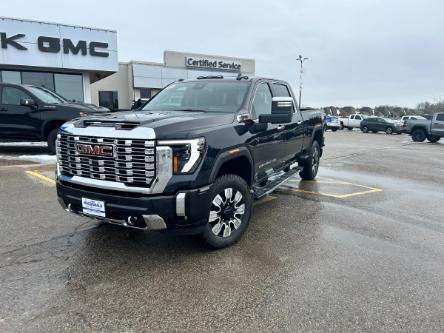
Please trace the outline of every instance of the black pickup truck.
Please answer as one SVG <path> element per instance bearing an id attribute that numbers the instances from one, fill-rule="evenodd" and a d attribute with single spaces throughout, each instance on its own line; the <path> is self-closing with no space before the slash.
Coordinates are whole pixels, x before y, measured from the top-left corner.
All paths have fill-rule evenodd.
<path id="1" fill-rule="evenodd" d="M 10 84 L 6 83 L 0 83 L 0 141 L 47 141 L 50 153 L 55 153 L 55 143 L 57 132 L 60 126 L 67 121 L 83 115 L 88 115 L 97 112 L 110 111 L 105 109 L 83 103 L 68 101 L 61 96 L 45 88 L 29 85 Z"/>
<path id="2" fill-rule="evenodd" d="M 297 109 L 293 92 L 287 82 L 263 78 L 224 78 L 217 76 L 176 82 L 166 87 L 147 103 L 142 110 L 116 113 L 101 117 L 94 116 L 77 119 L 63 125 L 58 135 L 57 146 L 57 192 L 60 203 L 67 211 L 123 226 L 148 230 L 173 230 L 183 233 L 201 233 L 207 245 L 213 248 L 220 248 L 231 245 L 239 239 L 249 224 L 253 200 L 262 198 L 297 172 L 304 179 L 311 180 L 316 176 L 324 144 L 323 120 L 320 112 L 302 113 Z"/>

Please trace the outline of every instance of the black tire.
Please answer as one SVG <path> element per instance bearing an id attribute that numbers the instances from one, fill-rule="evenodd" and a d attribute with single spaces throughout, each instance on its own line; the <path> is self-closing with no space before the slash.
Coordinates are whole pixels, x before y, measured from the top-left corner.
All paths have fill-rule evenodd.
<path id="1" fill-rule="evenodd" d="M 217 178 L 212 187 L 210 197 L 210 211 L 207 225 L 205 227 L 202 237 L 204 242 L 209 248 L 216 249 L 224 248 L 232 245 L 240 239 L 247 228 L 250 220 L 253 199 L 248 184 L 240 176 L 229 174 Z"/>
<path id="2" fill-rule="evenodd" d="M 348 127 L 347 129 L 350 131 L 354 130 L 353 129 L 353 127 Z"/>
<path id="3" fill-rule="evenodd" d="M 386 134 L 389 135 L 393 134 L 393 128 L 391 127 L 387 127 L 385 131 Z"/>
<path id="4" fill-rule="evenodd" d="M 368 133 L 368 127 L 367 126 L 363 126 L 361 129 L 362 132 L 364 133 Z"/>
<path id="5" fill-rule="evenodd" d="M 335 132 L 339 129 L 337 128 L 332 128 L 332 131 Z"/>
<path id="6" fill-rule="evenodd" d="M 427 136 L 427 140 L 431 143 L 435 143 L 439 141 L 440 139 L 440 137 L 432 136 Z"/>
<path id="7" fill-rule="evenodd" d="M 49 152 L 51 155 L 55 155 L 56 153 L 56 142 L 58 130 L 58 128 L 54 129 L 49 133 L 49 134 L 47 138 L 48 148 Z"/>
<path id="8" fill-rule="evenodd" d="M 412 140 L 415 142 L 423 142 L 426 138 L 426 134 L 424 130 L 422 129 L 415 129 L 411 134 Z"/>
<path id="9" fill-rule="evenodd" d="M 343 130 L 345 128 L 343 122 L 341 122 L 340 125 L 340 129 Z"/>
<path id="10" fill-rule="evenodd" d="M 303 166 L 303 170 L 299 173 L 300 177 L 304 180 L 313 180 L 316 176 L 318 171 L 320 158 L 321 153 L 320 148 L 318 141 L 314 141 L 311 148 L 309 157 Z"/>

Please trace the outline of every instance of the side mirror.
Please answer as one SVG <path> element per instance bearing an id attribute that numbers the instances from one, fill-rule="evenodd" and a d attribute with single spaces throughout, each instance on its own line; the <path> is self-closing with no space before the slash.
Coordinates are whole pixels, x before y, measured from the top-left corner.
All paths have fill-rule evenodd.
<path id="1" fill-rule="evenodd" d="M 292 117 L 294 110 L 294 103 L 293 98 L 289 97 L 273 97 L 272 102 L 272 108 L 270 116 L 265 114 L 259 116 L 259 123 L 267 123 L 278 124 L 289 123 L 292 121 Z"/>
<path id="2" fill-rule="evenodd" d="M 20 101 L 20 105 L 24 106 L 31 107 L 35 105 L 35 103 L 33 99 L 21 99 Z"/>

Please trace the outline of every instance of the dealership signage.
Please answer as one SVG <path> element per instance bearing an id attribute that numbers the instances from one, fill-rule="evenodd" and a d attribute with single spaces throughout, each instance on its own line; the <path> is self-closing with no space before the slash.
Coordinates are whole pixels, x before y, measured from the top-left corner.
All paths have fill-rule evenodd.
<path id="1" fill-rule="evenodd" d="M 99 29 L 44 22 L 0 17 L 0 66 L 19 67 L 50 68 L 85 71 L 96 73 L 102 72 L 111 73 L 118 71 L 117 42 L 117 33 L 111 30 Z"/>
<path id="2" fill-rule="evenodd" d="M 189 68 L 210 69 L 222 71 L 232 71 L 237 72 L 241 70 L 241 63 L 236 61 L 228 61 L 217 59 L 212 58 L 196 57 L 185 57 L 185 66 Z"/>
<path id="3" fill-rule="evenodd" d="M 88 52 L 90 56 L 102 57 L 108 57 L 110 53 L 105 51 L 108 47 L 108 43 L 94 41 L 88 42 L 84 40 L 80 40 L 75 43 L 70 39 L 66 38 L 59 38 L 47 36 L 38 36 L 36 41 L 39 51 L 43 52 L 54 53 L 62 52 L 66 54 L 70 53 L 75 55 L 79 54 L 83 55 L 87 55 Z M 4 32 L 0 32 L 1 49 L 7 49 L 8 46 L 22 51 L 26 51 L 29 49 L 19 40 L 27 36 L 24 34 L 17 34 L 9 36 Z"/>

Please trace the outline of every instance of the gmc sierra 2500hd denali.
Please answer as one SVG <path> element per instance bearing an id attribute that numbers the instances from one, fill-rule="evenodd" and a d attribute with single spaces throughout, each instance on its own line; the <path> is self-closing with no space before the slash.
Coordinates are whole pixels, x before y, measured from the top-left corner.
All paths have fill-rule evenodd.
<path id="1" fill-rule="evenodd" d="M 240 75 L 236 78 L 206 77 L 186 81 L 180 80 L 166 87 L 147 103 L 142 110 L 78 118 L 61 126 L 57 143 L 57 193 L 61 204 L 67 211 L 128 227 L 151 230 L 173 230 L 201 234 L 209 247 L 220 248 L 231 245 L 239 239 L 249 224 L 253 200 L 263 197 L 298 171 L 302 179 L 312 179 L 316 176 L 324 145 L 322 113 L 316 112 L 302 113 L 297 109 L 293 93 L 289 85 L 282 81 L 263 78 L 250 78 Z"/>

